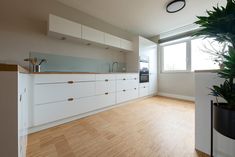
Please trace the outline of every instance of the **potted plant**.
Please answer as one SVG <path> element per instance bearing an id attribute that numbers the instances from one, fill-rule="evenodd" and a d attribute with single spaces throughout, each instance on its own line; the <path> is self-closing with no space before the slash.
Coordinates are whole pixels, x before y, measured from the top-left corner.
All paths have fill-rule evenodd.
<path id="1" fill-rule="evenodd" d="M 235 139 L 235 85 L 234 81 L 235 75 L 235 0 L 227 0 L 226 7 L 213 7 L 213 10 L 207 12 L 208 16 L 198 16 L 198 21 L 194 22 L 199 25 L 201 29 L 194 34 L 194 36 L 203 36 L 206 38 L 212 38 L 217 41 L 221 43 L 229 43 L 228 50 L 223 54 L 223 58 L 222 62 L 223 66 L 218 72 L 218 76 L 226 80 L 221 84 L 219 86 L 215 85 L 211 88 L 211 94 L 216 97 L 216 102 L 213 103 L 214 117 L 214 127 L 217 131 L 226 136 L 230 138 Z M 218 97 L 224 98 L 225 102 L 218 102 Z"/>

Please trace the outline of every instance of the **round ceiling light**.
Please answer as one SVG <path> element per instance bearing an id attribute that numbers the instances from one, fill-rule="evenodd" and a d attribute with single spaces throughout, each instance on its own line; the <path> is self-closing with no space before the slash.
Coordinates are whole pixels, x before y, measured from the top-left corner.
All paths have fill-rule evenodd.
<path id="1" fill-rule="evenodd" d="M 174 0 L 168 4 L 166 8 L 166 11 L 169 13 L 174 13 L 179 11 L 185 7 L 186 3 L 186 1 L 184 0 Z"/>

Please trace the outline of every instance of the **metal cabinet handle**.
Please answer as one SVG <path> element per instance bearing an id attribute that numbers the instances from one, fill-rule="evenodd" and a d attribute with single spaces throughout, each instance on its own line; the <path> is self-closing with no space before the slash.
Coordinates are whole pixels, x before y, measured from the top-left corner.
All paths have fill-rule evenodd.
<path id="1" fill-rule="evenodd" d="M 133 88 L 136 90 L 138 88 Z"/>
<path id="2" fill-rule="evenodd" d="M 110 94 L 108 93 L 108 92 L 104 94 L 106 95 Z"/>
<path id="3" fill-rule="evenodd" d="M 67 83 L 69 84 L 73 84 L 75 82 L 73 81 L 68 81 Z"/>
<path id="4" fill-rule="evenodd" d="M 123 90 L 124 93 L 126 90 Z"/>
<path id="5" fill-rule="evenodd" d="M 134 80 L 137 80 L 137 78 L 134 78 Z"/>
<path id="6" fill-rule="evenodd" d="M 145 87 L 146 86 L 142 87 L 145 88 Z"/>
<path id="7" fill-rule="evenodd" d="M 68 98 L 68 101 L 73 101 L 75 99 L 73 98 Z"/>
<path id="8" fill-rule="evenodd" d="M 126 80 L 126 78 L 123 78 L 123 80 Z"/>
<path id="9" fill-rule="evenodd" d="M 108 82 L 108 79 L 105 79 L 105 82 Z"/>

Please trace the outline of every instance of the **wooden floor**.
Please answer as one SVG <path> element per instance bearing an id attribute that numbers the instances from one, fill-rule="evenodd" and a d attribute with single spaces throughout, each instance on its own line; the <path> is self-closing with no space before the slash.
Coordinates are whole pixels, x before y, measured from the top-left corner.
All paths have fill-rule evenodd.
<path id="1" fill-rule="evenodd" d="M 160 97 L 152 97 L 112 109 L 104 112 L 62 125 L 29 135 L 27 154 L 27 157 L 205 157 L 207 156 L 194 150 L 194 104 L 191 102 L 177 100 Z"/>

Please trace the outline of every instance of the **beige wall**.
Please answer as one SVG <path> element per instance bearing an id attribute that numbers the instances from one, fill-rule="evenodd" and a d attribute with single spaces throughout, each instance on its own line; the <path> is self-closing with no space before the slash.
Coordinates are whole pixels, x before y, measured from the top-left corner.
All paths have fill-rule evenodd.
<path id="1" fill-rule="evenodd" d="M 18 63 L 22 65 L 28 65 L 22 60 L 28 57 L 29 51 L 38 52 L 83 57 L 109 59 L 115 61 L 124 61 L 124 54 L 117 51 L 111 50 L 106 50 L 103 48 L 88 46 L 74 42 L 62 41 L 46 36 L 47 24 L 47 20 L 49 13 L 50 13 L 93 27 L 105 32 L 106 32 L 128 39 L 132 39 L 133 35 L 126 32 L 104 22 L 94 18 L 86 14 L 66 6 L 54 0 L 2 0 L 0 7 L 0 62 Z"/>

